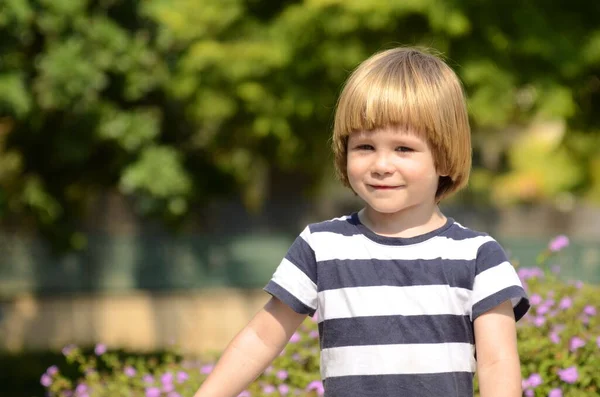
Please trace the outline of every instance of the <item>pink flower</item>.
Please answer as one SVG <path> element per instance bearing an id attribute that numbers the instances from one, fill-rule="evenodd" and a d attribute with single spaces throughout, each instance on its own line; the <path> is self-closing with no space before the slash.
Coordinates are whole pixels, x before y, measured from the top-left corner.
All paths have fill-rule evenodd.
<path id="1" fill-rule="evenodd" d="M 559 378 L 563 381 L 567 383 L 572 384 L 576 382 L 578 378 L 578 372 L 576 367 L 572 366 L 558 371 Z"/>
<path id="2" fill-rule="evenodd" d="M 560 342 L 560 338 L 557 332 L 556 331 L 552 331 L 550 334 L 549 338 L 554 344 L 558 344 Z"/>
<path id="3" fill-rule="evenodd" d="M 133 377 L 136 375 L 136 371 L 134 368 L 130 366 L 126 366 L 124 369 L 124 374 L 128 377 Z"/>
<path id="4" fill-rule="evenodd" d="M 107 348 L 105 344 L 97 344 L 95 347 L 94 351 L 97 356 L 100 356 L 107 352 Z"/>
<path id="5" fill-rule="evenodd" d="M 143 376 L 142 381 L 147 384 L 151 384 L 154 383 L 154 378 L 150 375 L 148 374 Z"/>
<path id="6" fill-rule="evenodd" d="M 535 306 L 540 304 L 542 301 L 542 297 L 538 294 L 532 294 L 530 298 L 530 304 Z"/>
<path id="7" fill-rule="evenodd" d="M 542 316 L 537 316 L 534 320 L 533 322 L 536 327 L 541 327 L 546 321 L 546 319 Z"/>
<path id="8" fill-rule="evenodd" d="M 598 336 L 596 340 L 596 343 L 599 348 L 600 348 L 600 336 Z"/>
<path id="9" fill-rule="evenodd" d="M 590 305 L 586 305 L 583 310 L 584 313 L 589 316 L 595 316 L 597 313 L 596 309 L 594 306 Z"/>
<path id="10" fill-rule="evenodd" d="M 49 387 L 52 383 L 52 379 L 51 376 L 46 373 L 44 373 L 41 378 L 40 381 L 41 385 L 45 387 Z"/>
<path id="11" fill-rule="evenodd" d="M 237 397 L 251 397 L 251 393 L 249 391 L 245 390 L 241 392 Z"/>
<path id="12" fill-rule="evenodd" d="M 296 343 L 300 341 L 301 339 L 300 335 L 296 332 L 294 332 L 294 333 L 291 337 L 289 341 L 291 343 Z"/>
<path id="13" fill-rule="evenodd" d="M 532 373 L 528 379 L 528 383 L 529 387 L 534 388 L 538 387 L 539 386 L 543 383 L 543 381 L 540 375 L 541 374 L 535 373 L 533 375 Z"/>
<path id="14" fill-rule="evenodd" d="M 551 252 L 558 252 L 567 247 L 568 247 L 569 243 L 569 239 L 567 236 L 563 235 L 559 235 L 550 241 L 548 247 Z"/>
<path id="15" fill-rule="evenodd" d="M 271 385 L 267 385 L 262 388 L 264 389 L 262 389 L 265 394 L 270 394 L 276 391 L 276 390 L 275 386 Z"/>
<path id="16" fill-rule="evenodd" d="M 323 385 L 321 381 L 316 380 L 316 381 L 311 382 L 306 388 L 306 391 L 310 391 L 315 390 L 319 396 L 322 396 L 324 393 L 324 389 Z"/>
<path id="17" fill-rule="evenodd" d="M 287 371 L 283 370 L 281 370 L 277 372 L 276 377 L 281 380 L 284 380 L 288 378 L 288 374 Z"/>
<path id="18" fill-rule="evenodd" d="M 319 335 L 318 331 L 314 330 L 309 333 L 309 337 L 312 339 L 318 339 Z"/>
<path id="19" fill-rule="evenodd" d="M 526 391 L 525 389 L 524 395 L 527 397 L 534 397 L 534 391 L 531 389 L 527 389 Z"/>
<path id="20" fill-rule="evenodd" d="M 200 371 L 201 373 L 206 375 L 211 373 L 213 371 L 214 367 L 214 365 L 212 365 L 208 364 L 210 365 L 205 365 L 200 368 Z"/>
<path id="21" fill-rule="evenodd" d="M 49 367 L 46 372 L 48 375 L 52 376 L 56 375 L 59 371 L 57 366 L 55 365 L 53 365 Z"/>
<path id="22" fill-rule="evenodd" d="M 183 371 L 179 371 L 177 374 L 177 382 L 181 384 L 182 383 L 183 383 L 189 379 L 189 375 L 185 372 Z"/>
<path id="23" fill-rule="evenodd" d="M 548 397 L 561 397 L 563 396 L 562 391 L 560 388 L 554 388 L 549 392 Z"/>
<path id="24" fill-rule="evenodd" d="M 559 308 L 565 310 L 570 308 L 571 306 L 572 308 L 572 299 L 569 297 L 565 297 L 560 301 L 559 306 Z"/>
<path id="25" fill-rule="evenodd" d="M 76 346 L 72 344 L 65 346 L 62 350 L 62 354 L 65 356 L 67 356 L 71 354 L 76 348 Z"/>
<path id="26" fill-rule="evenodd" d="M 586 342 L 582 339 L 576 336 L 572 338 L 571 339 L 569 345 L 570 346 L 569 348 L 571 352 L 573 352 L 580 348 L 584 346 Z"/>
<path id="27" fill-rule="evenodd" d="M 278 386 L 278 390 L 281 395 L 287 395 L 289 392 L 289 388 L 286 384 L 282 384 Z"/>

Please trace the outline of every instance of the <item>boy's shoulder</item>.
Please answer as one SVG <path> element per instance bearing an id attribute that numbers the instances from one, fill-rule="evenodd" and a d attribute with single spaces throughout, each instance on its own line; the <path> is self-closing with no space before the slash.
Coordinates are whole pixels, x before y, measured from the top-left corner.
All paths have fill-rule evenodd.
<path id="1" fill-rule="evenodd" d="M 310 234 L 323 233 L 332 233 L 346 235 L 348 236 L 356 234 L 357 232 L 355 227 L 357 223 L 356 213 L 349 214 L 313 223 L 308 224 L 306 228 Z"/>

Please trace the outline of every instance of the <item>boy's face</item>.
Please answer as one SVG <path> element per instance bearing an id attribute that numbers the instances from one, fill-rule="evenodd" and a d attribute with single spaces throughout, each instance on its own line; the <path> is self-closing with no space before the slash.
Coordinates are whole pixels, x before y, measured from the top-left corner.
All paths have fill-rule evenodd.
<path id="1" fill-rule="evenodd" d="M 356 132 L 351 134 L 348 139 L 347 160 L 347 171 L 349 183 L 352 188 L 366 203 L 370 209 L 382 214 L 395 214 L 426 205 L 431 205 L 433 210 L 435 203 L 435 195 L 440 177 L 435 168 L 433 155 L 426 141 L 417 135 L 398 127 L 389 127 L 367 132 Z"/>

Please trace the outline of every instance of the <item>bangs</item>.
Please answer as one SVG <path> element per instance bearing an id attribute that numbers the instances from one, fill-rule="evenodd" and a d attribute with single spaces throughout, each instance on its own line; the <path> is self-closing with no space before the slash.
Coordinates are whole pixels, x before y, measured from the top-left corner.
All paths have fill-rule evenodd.
<path id="1" fill-rule="evenodd" d="M 384 59 L 373 65 L 371 61 L 361 66 L 348 81 L 339 99 L 334 126 L 334 136 L 344 138 L 356 131 L 369 131 L 390 126 L 397 126 L 420 135 L 425 135 L 433 144 L 437 141 L 445 120 L 452 116 L 453 111 L 452 101 L 447 101 L 449 94 L 439 89 L 444 85 L 437 81 L 446 74 L 437 62 L 428 62 L 427 57 L 415 60 L 415 66 L 409 56 L 405 63 L 390 59 L 387 63 Z"/>

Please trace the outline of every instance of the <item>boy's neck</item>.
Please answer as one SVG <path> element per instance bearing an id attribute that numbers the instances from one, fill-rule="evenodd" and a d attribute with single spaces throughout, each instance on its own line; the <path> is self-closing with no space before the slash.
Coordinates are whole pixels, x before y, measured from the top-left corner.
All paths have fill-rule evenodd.
<path id="1" fill-rule="evenodd" d="M 416 211 L 403 211 L 398 213 L 388 214 L 380 213 L 367 206 L 361 210 L 358 214 L 361 223 L 375 233 L 383 236 L 409 238 L 425 234 L 441 227 L 447 222 L 447 218 L 443 215 L 438 206 L 434 204 L 433 208 L 413 209 Z"/>

